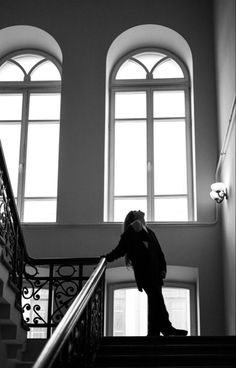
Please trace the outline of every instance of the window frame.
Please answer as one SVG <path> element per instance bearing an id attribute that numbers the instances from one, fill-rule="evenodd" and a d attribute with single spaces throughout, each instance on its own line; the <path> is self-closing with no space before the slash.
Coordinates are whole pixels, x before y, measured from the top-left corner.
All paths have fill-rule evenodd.
<path id="1" fill-rule="evenodd" d="M 10 124 L 19 123 L 21 127 L 20 142 L 18 177 L 17 194 L 17 207 L 20 220 L 25 223 L 30 221 L 23 221 L 24 217 L 24 201 L 28 199 L 31 200 L 56 200 L 57 203 L 57 197 L 25 197 L 26 160 L 27 153 L 27 149 L 28 127 L 30 122 L 38 122 L 42 123 L 47 122 L 59 124 L 60 128 L 60 117 L 57 119 L 29 119 L 29 99 L 31 94 L 36 93 L 46 94 L 47 93 L 59 93 L 61 96 L 61 81 L 49 80 L 32 81 L 25 78 L 23 81 L 0 81 L 0 94 L 14 94 L 18 93 L 22 94 L 22 113 L 21 120 L 6 120 L 5 123 Z M 0 59 L 0 66 L 10 59 L 17 56 L 29 54 L 33 54 L 38 55 L 52 62 L 57 68 L 61 77 L 62 73 L 62 67 L 60 62 L 53 56 L 43 51 L 36 49 L 22 49 L 9 53 Z M 30 73 L 35 66 L 29 70 Z M 57 221 L 57 215 L 54 223 Z"/>
<path id="2" fill-rule="evenodd" d="M 196 284 L 193 282 L 169 281 L 165 281 L 163 288 L 181 288 L 189 290 L 190 326 L 190 336 L 198 336 L 198 328 L 197 305 Z M 113 321 L 114 299 L 114 291 L 118 289 L 137 288 L 135 281 L 123 281 L 121 282 L 116 282 L 108 283 L 107 286 L 106 310 L 106 326 L 105 330 L 107 336 L 113 336 Z"/>
<path id="3" fill-rule="evenodd" d="M 187 194 L 183 195 L 187 198 L 188 208 L 188 218 L 187 222 L 196 220 L 195 216 L 194 203 L 193 163 L 192 140 L 191 101 L 191 89 L 189 72 L 183 61 L 179 59 L 176 55 L 171 52 L 161 48 L 141 48 L 132 51 L 122 57 L 114 66 L 110 75 L 109 86 L 109 132 L 108 155 L 108 186 L 107 217 L 109 222 L 114 222 L 114 202 L 115 198 L 147 198 L 147 213 L 146 215 L 147 221 L 156 222 L 163 222 L 154 220 L 154 199 L 159 197 L 168 198 L 184 197 L 177 194 L 163 195 L 154 195 L 154 164 L 153 119 L 153 107 L 152 98 L 154 91 L 172 91 L 183 90 L 185 95 L 185 114 L 186 152 L 187 188 Z M 135 92 L 142 91 L 146 92 L 147 104 L 147 117 L 141 120 L 147 120 L 147 195 L 139 196 L 135 195 L 119 196 L 114 196 L 114 177 L 115 169 L 114 164 L 115 152 L 115 121 L 120 119 L 115 119 L 115 92 Z M 182 69 L 184 76 L 183 78 L 147 79 L 132 79 L 126 80 L 122 79 L 116 80 L 115 78 L 119 69 L 124 62 L 135 55 L 144 52 L 154 52 L 163 53 L 175 61 Z M 174 118 L 165 118 L 170 121 Z"/>

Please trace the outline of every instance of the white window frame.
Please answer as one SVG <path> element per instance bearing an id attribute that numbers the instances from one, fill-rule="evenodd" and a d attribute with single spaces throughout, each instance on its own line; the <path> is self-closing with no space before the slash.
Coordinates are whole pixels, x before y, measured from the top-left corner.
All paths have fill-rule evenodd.
<path id="1" fill-rule="evenodd" d="M 121 198 L 133 199 L 142 198 L 147 198 L 147 210 L 146 219 L 149 221 L 154 221 L 154 198 L 168 198 L 187 197 L 188 207 L 188 221 L 196 221 L 194 206 L 194 193 L 193 170 L 192 135 L 191 108 L 191 91 L 190 78 L 188 70 L 182 60 L 172 53 L 166 50 L 159 48 L 142 48 L 131 52 L 127 54 L 118 61 L 111 72 L 109 86 L 109 131 L 108 166 L 108 184 L 107 218 L 109 222 L 114 222 L 114 198 Z M 154 195 L 154 176 L 153 151 L 154 147 L 153 136 L 153 106 L 151 97 L 154 91 L 166 91 L 184 90 L 185 94 L 185 100 L 186 114 L 184 118 L 186 129 L 187 184 L 187 194 Z M 114 160 L 115 120 L 120 120 L 115 118 L 115 92 L 126 92 L 128 91 L 132 92 L 141 91 L 145 91 L 147 94 L 147 180 L 147 195 L 143 196 L 132 195 L 122 196 L 114 196 Z M 116 80 L 115 77 L 117 72 L 123 63 L 131 57 L 142 52 L 152 52 L 152 51 L 165 54 L 174 60 L 182 69 L 184 76 L 183 78 L 147 79 Z M 165 119 L 171 121 L 170 117 Z M 180 117 L 174 120 L 181 119 Z M 130 120 L 128 118 L 124 120 Z"/>
<path id="2" fill-rule="evenodd" d="M 196 283 L 189 282 L 165 281 L 163 288 L 181 288 L 188 289 L 190 293 L 190 333 L 192 337 L 198 335 L 198 330 L 197 307 Z M 127 282 L 109 283 L 107 286 L 106 310 L 107 311 L 106 316 L 106 336 L 113 336 L 113 320 L 114 298 L 114 291 L 118 289 L 137 288 L 136 283 L 131 281 L 132 282 Z"/>
<path id="3" fill-rule="evenodd" d="M 25 197 L 25 188 L 26 166 L 26 155 L 27 145 L 28 127 L 28 123 L 34 120 L 28 118 L 29 106 L 29 97 L 31 93 L 40 93 L 44 94 L 49 93 L 61 93 L 61 81 L 29 81 L 26 77 L 24 81 L 0 81 L 0 94 L 5 93 L 9 94 L 22 93 L 22 107 L 21 130 L 20 145 L 19 162 L 18 177 L 17 200 L 17 207 L 20 220 L 23 221 L 24 215 L 24 199 L 39 200 L 57 200 L 57 197 Z M 56 66 L 61 76 L 62 73 L 62 68 L 60 62 L 54 57 L 42 51 L 31 49 L 22 49 L 6 55 L 0 61 L 0 66 L 10 59 L 18 55 L 35 54 L 41 56 L 50 61 Z M 55 123 L 60 125 L 60 119 L 55 120 L 51 119 L 43 120 L 37 119 L 37 122 L 43 123 L 46 122 Z M 6 120 L 8 124 L 19 122 L 19 120 Z"/>

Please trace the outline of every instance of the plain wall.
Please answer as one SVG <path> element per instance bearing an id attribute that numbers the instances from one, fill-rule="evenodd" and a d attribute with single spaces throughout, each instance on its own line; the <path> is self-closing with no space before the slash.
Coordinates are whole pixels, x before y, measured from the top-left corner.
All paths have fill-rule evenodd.
<path id="1" fill-rule="evenodd" d="M 235 282 L 236 278 L 235 267 L 235 227 L 236 223 L 235 212 L 235 205 L 236 201 L 235 192 L 235 103 L 236 89 L 235 85 L 236 81 L 235 36 L 236 31 L 235 26 L 235 20 L 236 12 L 234 0 L 222 1 L 224 0 L 215 0 L 215 33 L 216 55 L 216 68 L 218 115 L 218 127 L 220 147 L 223 147 L 226 137 L 228 142 L 226 146 L 224 158 L 219 168 L 218 178 L 226 184 L 228 191 L 228 200 L 223 202 L 222 211 L 223 257 L 224 271 L 225 316 L 226 334 L 236 334 L 236 329 L 235 313 L 236 309 L 235 298 Z M 229 121 L 231 116 L 231 124 Z"/>
<path id="2" fill-rule="evenodd" d="M 23 225 L 29 255 L 38 257 L 81 256 L 94 256 L 106 253 L 117 244 L 121 230 L 120 225 L 103 223 L 104 164 L 106 59 L 109 48 L 114 40 L 123 32 L 132 27 L 144 24 L 156 24 L 171 28 L 184 37 L 191 49 L 193 58 L 194 98 L 194 119 L 196 158 L 196 183 L 198 224 L 151 224 L 160 239 L 169 265 L 193 266 L 199 268 L 201 334 L 206 335 L 219 335 L 224 333 L 223 303 L 222 295 L 221 232 L 220 224 L 216 221 L 215 205 L 209 196 L 210 185 L 214 180 L 218 148 L 217 139 L 213 21 L 212 0 L 133 0 L 116 2 L 108 0 L 49 0 L 34 1 L 30 0 L 13 1 L 1 1 L 0 24 L 2 28 L 18 25 L 31 25 L 44 30 L 54 37 L 61 49 L 63 58 L 59 173 L 58 186 L 58 225 Z M 116 265 L 124 265 L 123 260 L 119 260 Z"/>

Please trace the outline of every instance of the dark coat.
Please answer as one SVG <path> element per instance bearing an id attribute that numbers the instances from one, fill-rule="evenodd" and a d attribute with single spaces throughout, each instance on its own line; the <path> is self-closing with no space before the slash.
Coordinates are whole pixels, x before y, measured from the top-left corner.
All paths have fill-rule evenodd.
<path id="1" fill-rule="evenodd" d="M 132 226 L 129 226 L 126 232 L 122 233 L 119 243 L 111 252 L 106 255 L 106 261 L 111 262 L 123 256 L 129 259 L 133 268 L 138 289 L 141 291 L 152 284 L 156 284 L 163 285 L 163 278 L 162 273 L 166 271 L 166 263 L 165 258 L 155 234 L 151 229 L 147 228 L 147 233 L 144 229 L 137 233 Z"/>

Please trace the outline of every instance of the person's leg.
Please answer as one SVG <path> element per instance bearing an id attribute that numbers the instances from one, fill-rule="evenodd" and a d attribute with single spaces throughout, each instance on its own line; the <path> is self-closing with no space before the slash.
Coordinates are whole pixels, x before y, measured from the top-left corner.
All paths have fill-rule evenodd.
<path id="1" fill-rule="evenodd" d="M 159 336 L 163 329 L 170 329 L 172 326 L 169 320 L 169 315 L 166 309 L 161 289 L 161 285 L 155 285 L 153 286 L 149 286 L 145 288 L 145 291 L 147 295 L 148 299 L 148 335 L 153 336 Z"/>
<path id="2" fill-rule="evenodd" d="M 145 293 L 147 293 L 148 303 L 148 336 L 160 336 L 160 328 L 157 322 L 156 313 L 156 304 L 154 294 L 149 290 Z"/>
<path id="3" fill-rule="evenodd" d="M 188 334 L 186 330 L 175 329 L 172 325 L 169 319 L 169 315 L 167 310 L 165 304 L 162 292 L 162 286 L 158 284 L 156 285 L 150 285 L 144 289 L 148 297 L 148 336 L 159 336 L 161 332 L 165 336 L 176 335 L 180 335 L 184 336 Z"/>

